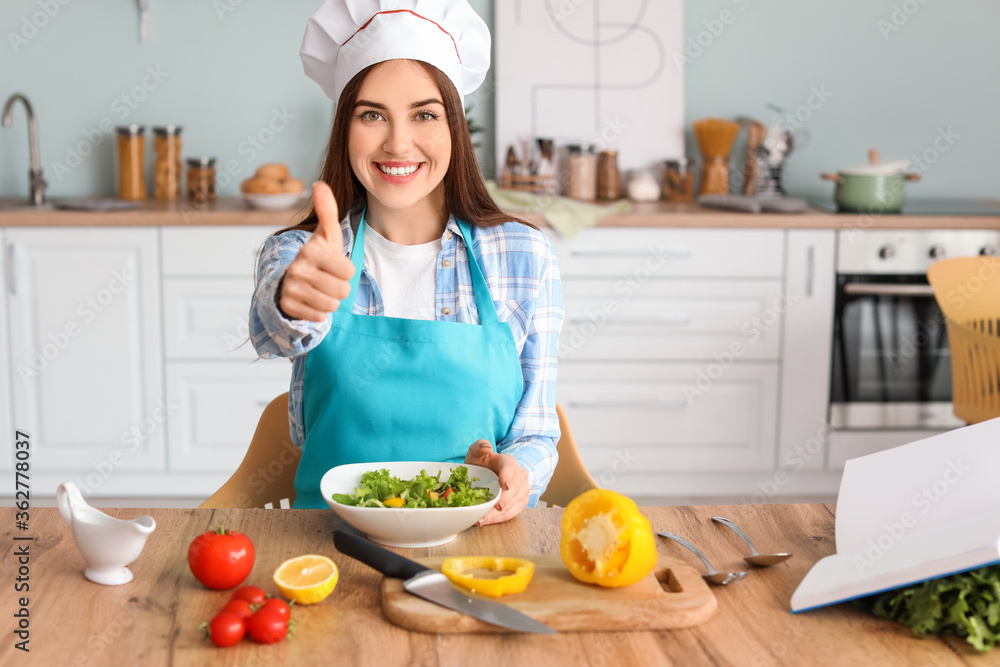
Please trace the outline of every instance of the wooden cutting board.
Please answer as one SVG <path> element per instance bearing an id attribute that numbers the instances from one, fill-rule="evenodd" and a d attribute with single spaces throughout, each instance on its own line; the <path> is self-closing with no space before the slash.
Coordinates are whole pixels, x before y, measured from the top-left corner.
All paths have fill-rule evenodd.
<path id="1" fill-rule="evenodd" d="M 637 630 L 653 630 L 690 627 L 706 621 L 717 609 L 716 598 L 700 574 L 691 566 L 679 560 L 661 554 L 656 569 L 643 580 L 631 586 L 615 589 L 582 583 L 572 577 L 558 556 L 531 556 L 536 566 L 532 581 L 523 593 L 501 596 L 498 600 L 562 632 Z M 383 610 L 390 621 L 404 628 L 427 633 L 506 633 L 511 631 L 426 601 L 405 591 L 401 579 L 385 578 L 382 585 Z M 428 567 L 439 570 L 444 557 L 416 559 Z"/>

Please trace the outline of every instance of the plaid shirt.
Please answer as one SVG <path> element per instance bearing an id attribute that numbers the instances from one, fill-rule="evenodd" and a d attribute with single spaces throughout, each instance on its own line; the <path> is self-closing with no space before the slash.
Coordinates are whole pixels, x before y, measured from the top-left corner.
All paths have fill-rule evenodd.
<path id="1" fill-rule="evenodd" d="M 556 443 L 561 435 L 555 408 L 558 338 L 563 318 L 563 300 L 557 259 L 545 234 L 514 221 L 493 227 L 470 226 L 472 236 L 478 240 L 484 271 L 501 322 L 509 322 L 518 351 L 525 385 L 509 431 L 496 448 L 498 452 L 511 455 L 528 473 L 531 486 L 529 507 L 535 507 L 557 463 Z M 289 398 L 290 436 L 300 448 L 305 439 L 302 396 L 307 353 L 321 342 L 332 322 L 330 313 L 322 323 L 284 318 L 275 305 L 275 292 L 281 276 L 312 233 L 296 229 L 267 239 L 263 248 L 249 318 L 251 339 L 260 358 L 292 357 L 293 369 Z M 438 321 L 480 324 L 464 240 L 454 217 L 449 218 L 442 239 L 442 248 L 437 261 L 435 309 Z M 384 315 L 383 299 L 365 263 L 352 313 L 375 316 Z M 358 214 L 341 221 L 346 257 L 355 240 L 351 220 L 357 226 Z"/>

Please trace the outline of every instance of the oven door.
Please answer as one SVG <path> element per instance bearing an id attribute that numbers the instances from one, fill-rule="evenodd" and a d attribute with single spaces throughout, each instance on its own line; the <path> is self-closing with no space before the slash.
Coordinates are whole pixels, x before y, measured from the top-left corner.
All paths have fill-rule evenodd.
<path id="1" fill-rule="evenodd" d="M 964 424 L 953 415 L 951 400 L 951 363 L 945 321 L 924 275 L 838 275 L 835 306 L 830 425 L 835 429 L 933 429 L 957 427 Z"/>

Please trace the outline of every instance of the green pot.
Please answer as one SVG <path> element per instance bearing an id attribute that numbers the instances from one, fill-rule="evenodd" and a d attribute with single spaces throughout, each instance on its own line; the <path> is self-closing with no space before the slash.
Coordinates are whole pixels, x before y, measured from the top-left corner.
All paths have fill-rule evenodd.
<path id="1" fill-rule="evenodd" d="M 900 212 L 905 202 L 905 183 L 909 180 L 919 180 L 919 174 L 909 174 L 900 172 L 883 174 L 863 174 L 844 171 L 835 174 L 823 174 L 822 177 L 836 182 L 835 201 L 840 212 L 879 214 L 891 214 Z"/>

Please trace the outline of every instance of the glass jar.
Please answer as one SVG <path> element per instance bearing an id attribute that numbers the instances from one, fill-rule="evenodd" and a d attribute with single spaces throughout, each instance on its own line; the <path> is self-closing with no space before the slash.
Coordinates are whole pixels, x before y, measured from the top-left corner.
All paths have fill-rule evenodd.
<path id="1" fill-rule="evenodd" d="M 116 127 L 116 137 L 118 197 L 124 200 L 146 200 L 145 165 L 145 127 L 138 125 L 129 125 Z"/>
<path id="2" fill-rule="evenodd" d="M 654 202 L 660 199 L 660 186 L 657 182 L 653 173 L 648 171 L 635 171 L 630 174 L 627 186 L 627 191 L 629 199 L 636 202 Z"/>
<path id="3" fill-rule="evenodd" d="M 200 157 L 187 159 L 186 185 L 187 197 L 193 202 L 200 204 L 216 199 L 216 179 L 215 158 L 204 156 Z"/>
<path id="4" fill-rule="evenodd" d="M 613 201 L 621 198 L 621 176 L 618 164 L 616 150 L 607 150 L 600 153 L 598 160 L 597 199 L 605 201 Z"/>
<path id="5" fill-rule="evenodd" d="M 694 200 L 694 174 L 691 161 L 684 158 L 667 161 L 664 166 L 662 184 L 662 196 L 664 200 L 682 202 Z"/>
<path id="6" fill-rule="evenodd" d="M 583 201 L 595 201 L 597 194 L 597 156 L 590 152 L 582 152 L 579 146 L 570 146 L 568 159 L 569 175 L 569 181 L 567 187 L 567 197 Z"/>
<path id="7" fill-rule="evenodd" d="M 153 141 L 154 163 L 153 161 L 154 198 L 158 200 L 177 200 L 180 196 L 181 170 L 181 127 L 173 125 L 153 127 L 154 136 Z"/>

